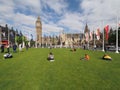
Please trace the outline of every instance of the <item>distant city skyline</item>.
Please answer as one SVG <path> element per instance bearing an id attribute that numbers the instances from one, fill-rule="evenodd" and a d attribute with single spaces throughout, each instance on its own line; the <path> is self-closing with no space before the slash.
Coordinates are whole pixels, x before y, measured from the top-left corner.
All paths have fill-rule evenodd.
<path id="1" fill-rule="evenodd" d="M 31 38 L 31 34 L 33 35 L 33 39 L 37 38 L 36 37 L 35 21 L 39 15 L 42 23 L 42 28 L 43 36 L 46 35 L 57 35 L 64 30 L 64 32 L 69 33 L 77 33 L 84 32 L 84 30 L 86 23 L 88 24 L 88 28 L 92 31 L 93 29 L 97 30 L 95 29 L 99 27 L 102 29 L 101 27 L 103 27 L 107 24 L 108 24 L 112 27 L 115 27 L 117 23 L 117 15 L 118 17 L 118 23 L 120 19 L 120 10 L 119 5 L 120 1 L 118 0 L 33 0 L 24 0 L 26 1 L 18 0 L 10 0 L 8 1 L 4 0 L 0 0 L 0 25 L 5 26 L 5 24 L 7 24 L 9 28 L 14 27 L 14 30 L 18 29 L 20 33 L 20 30 L 24 35 L 28 35 L 29 38 Z"/>

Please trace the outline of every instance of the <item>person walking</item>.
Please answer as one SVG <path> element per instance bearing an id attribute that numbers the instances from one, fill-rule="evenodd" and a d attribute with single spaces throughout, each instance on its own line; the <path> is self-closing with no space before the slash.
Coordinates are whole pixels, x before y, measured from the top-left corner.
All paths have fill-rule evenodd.
<path id="1" fill-rule="evenodd" d="M 15 43 L 13 46 L 13 52 L 16 52 L 17 46 Z"/>
<path id="2" fill-rule="evenodd" d="M 4 53 L 4 45 L 2 43 L 1 48 L 1 53 Z"/>
<path id="3" fill-rule="evenodd" d="M 26 44 L 26 50 L 28 50 L 29 46 L 30 45 Z"/>
<path id="4" fill-rule="evenodd" d="M 22 51 L 22 44 L 19 44 L 19 51 Z"/>

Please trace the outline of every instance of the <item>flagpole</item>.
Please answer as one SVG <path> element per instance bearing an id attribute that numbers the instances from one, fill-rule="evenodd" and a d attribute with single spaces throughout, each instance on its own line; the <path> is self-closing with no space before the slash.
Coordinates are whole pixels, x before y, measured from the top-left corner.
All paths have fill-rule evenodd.
<path id="1" fill-rule="evenodd" d="M 35 48 L 38 48 L 37 43 L 37 33 L 36 35 L 36 39 L 35 44 Z"/>
<path id="2" fill-rule="evenodd" d="M 118 15 L 117 18 L 117 23 L 116 36 L 116 53 L 119 53 L 118 48 Z"/>
<path id="3" fill-rule="evenodd" d="M 15 45 L 16 43 L 16 30 L 15 32 Z"/>
<path id="4" fill-rule="evenodd" d="M 95 32 L 93 27 L 93 31 L 94 41 L 94 46 L 92 47 L 95 47 Z"/>
<path id="5" fill-rule="evenodd" d="M 9 27 L 8 30 L 8 46 L 9 44 L 9 39 L 10 41 L 9 34 Z"/>
<path id="6" fill-rule="evenodd" d="M 16 28 L 15 35 L 15 43 L 18 47 L 17 38 L 17 30 Z"/>
<path id="7" fill-rule="evenodd" d="M 0 46 L 2 44 L 2 40 L 1 35 L 2 37 L 1 33 L 2 35 L 2 27 L 0 25 Z"/>
<path id="8" fill-rule="evenodd" d="M 62 48 L 62 40 L 61 39 L 62 31 L 60 29 L 59 33 L 59 37 L 60 43 L 60 48 Z"/>
<path id="9" fill-rule="evenodd" d="M 103 29 L 103 39 L 102 48 L 103 53 L 104 51 L 104 27 Z M 103 26 L 103 20 L 102 22 L 102 28 Z"/>
<path id="10" fill-rule="evenodd" d="M 90 29 L 88 32 L 88 49 L 89 51 L 89 47 L 90 37 Z"/>

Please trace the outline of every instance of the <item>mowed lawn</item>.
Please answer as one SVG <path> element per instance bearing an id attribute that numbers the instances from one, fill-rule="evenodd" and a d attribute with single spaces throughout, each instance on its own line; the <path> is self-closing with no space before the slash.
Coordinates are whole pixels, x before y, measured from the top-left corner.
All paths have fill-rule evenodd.
<path id="1" fill-rule="evenodd" d="M 104 54 L 104 52 L 100 51 L 94 51 L 78 49 L 77 50 L 76 52 L 71 52 L 70 49 L 63 48 L 59 48 L 53 49 L 51 50 L 55 56 L 55 60 L 54 62 L 50 62 L 46 59 L 50 50 L 51 49 L 45 48 L 30 48 L 28 51 L 24 50 L 23 52 L 13 53 L 13 58 L 11 59 L 3 59 L 3 54 L 0 53 L 0 90 L 120 90 L 120 54 L 118 54 L 111 52 L 106 52 L 114 59 L 111 61 L 106 61 L 101 59 L 101 58 Z M 88 61 L 80 60 L 80 57 L 83 57 L 85 53 L 89 54 L 90 56 L 90 60 Z"/>

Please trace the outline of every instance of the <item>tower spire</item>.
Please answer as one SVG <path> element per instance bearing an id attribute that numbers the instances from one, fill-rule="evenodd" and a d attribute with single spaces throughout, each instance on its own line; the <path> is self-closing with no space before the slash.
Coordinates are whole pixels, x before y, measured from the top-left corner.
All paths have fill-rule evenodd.
<path id="1" fill-rule="evenodd" d="M 89 31 L 88 27 L 87 22 L 85 28 L 84 33 L 89 32 Z"/>

